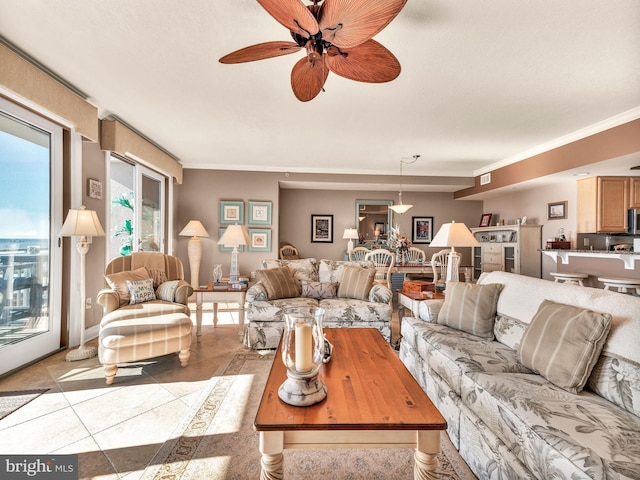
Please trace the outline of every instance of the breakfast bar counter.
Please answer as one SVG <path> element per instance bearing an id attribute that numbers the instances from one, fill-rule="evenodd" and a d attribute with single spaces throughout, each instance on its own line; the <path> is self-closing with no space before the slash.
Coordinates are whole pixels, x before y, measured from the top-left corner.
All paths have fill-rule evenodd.
<path id="1" fill-rule="evenodd" d="M 586 257 L 593 258 L 616 259 L 622 260 L 624 263 L 624 268 L 627 270 L 634 270 L 636 261 L 640 261 L 640 252 L 626 251 L 598 250 L 583 250 L 561 249 L 541 249 L 540 251 L 544 254 L 552 258 L 556 261 L 560 259 L 562 264 L 569 264 L 569 257 Z"/>

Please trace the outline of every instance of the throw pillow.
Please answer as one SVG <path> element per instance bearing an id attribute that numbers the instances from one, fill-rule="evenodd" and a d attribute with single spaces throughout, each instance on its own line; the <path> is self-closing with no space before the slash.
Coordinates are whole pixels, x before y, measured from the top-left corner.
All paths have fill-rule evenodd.
<path id="1" fill-rule="evenodd" d="M 484 338 L 493 339 L 495 334 L 493 330 L 498 298 L 503 286 L 499 284 L 474 284 L 463 282 L 450 282 L 446 283 L 446 293 L 444 302 L 437 318 L 437 323 Z"/>
<path id="2" fill-rule="evenodd" d="M 524 333 L 518 351 L 520 360 L 523 365 L 540 374 L 554 384 L 572 393 L 578 393 L 583 389 L 604 345 L 611 326 L 611 315 L 600 313 L 577 307 L 544 300 L 539 307 L 530 324 Z"/>
<path id="3" fill-rule="evenodd" d="M 128 287 L 126 283 L 127 280 L 142 280 L 150 277 L 146 268 L 142 267 L 131 271 L 125 271 L 107 275 L 106 274 L 105 279 L 110 288 L 118 293 L 121 306 L 129 303 L 130 299 Z"/>
<path id="4" fill-rule="evenodd" d="M 342 278 L 340 282 L 337 294 L 338 298 L 349 298 L 363 300 L 367 300 L 375 277 L 376 272 L 374 268 L 363 268 L 352 266 L 345 266 Z"/>
<path id="5" fill-rule="evenodd" d="M 266 269 L 256 271 L 257 278 L 262 282 L 267 292 L 268 299 L 271 300 L 286 298 L 293 298 L 298 297 L 300 293 L 299 288 L 299 284 L 295 279 L 290 267 L 285 267 Z"/>
<path id="6" fill-rule="evenodd" d="M 175 300 L 175 293 L 179 284 L 180 280 L 173 280 L 171 281 L 166 281 L 157 287 L 156 292 L 156 297 L 161 300 L 172 302 Z"/>
<path id="7" fill-rule="evenodd" d="M 149 301 L 155 300 L 156 298 L 153 286 L 153 280 L 150 278 L 142 280 L 127 280 L 126 283 L 128 287 L 130 299 L 129 304 L 137 304 Z"/>
<path id="8" fill-rule="evenodd" d="M 337 294 L 337 285 L 339 284 L 328 282 L 318 282 L 302 281 L 302 297 L 312 298 L 320 300 L 324 299 L 335 298 Z"/>

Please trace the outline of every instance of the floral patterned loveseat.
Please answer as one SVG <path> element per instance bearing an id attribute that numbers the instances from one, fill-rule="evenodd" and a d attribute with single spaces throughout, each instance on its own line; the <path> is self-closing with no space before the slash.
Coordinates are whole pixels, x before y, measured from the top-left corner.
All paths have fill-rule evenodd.
<path id="1" fill-rule="evenodd" d="M 446 418 L 450 437 L 469 466 L 479 479 L 640 479 L 640 298 L 615 292 L 560 283 L 502 272 L 493 272 L 482 275 L 477 284 L 466 288 L 497 286 L 492 329 L 458 330 L 472 314 L 468 297 L 456 308 L 448 294 L 460 286 L 448 283 L 446 300 L 427 300 L 419 304 L 419 318 L 407 317 L 402 320 L 400 358 Z M 585 333 L 584 325 L 594 326 L 577 354 L 572 354 L 573 345 L 563 343 L 566 336 L 577 337 Z M 585 386 L 563 385 L 561 376 L 567 372 Z"/>
<path id="2" fill-rule="evenodd" d="M 347 327 L 362 327 L 377 328 L 387 341 L 391 341 L 392 292 L 384 285 L 374 283 L 369 289 L 365 299 L 341 297 L 338 292 L 346 267 L 355 267 L 375 272 L 374 264 L 369 261 L 339 261 L 310 258 L 283 260 L 269 259 L 262 262 L 263 269 L 275 269 L 286 267 L 291 270 L 297 284 L 296 296 L 269 299 L 268 291 L 263 281 L 258 281 L 247 290 L 245 302 L 245 319 L 249 322 L 245 338 L 246 345 L 254 349 L 272 349 L 277 348 L 284 326 L 283 312 L 286 307 L 297 306 L 319 306 L 325 310 L 323 325 L 328 328 Z"/>

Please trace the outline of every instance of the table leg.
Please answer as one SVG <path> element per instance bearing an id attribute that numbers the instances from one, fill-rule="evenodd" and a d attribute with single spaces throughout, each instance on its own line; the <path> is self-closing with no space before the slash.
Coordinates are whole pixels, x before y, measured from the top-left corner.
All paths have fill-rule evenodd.
<path id="1" fill-rule="evenodd" d="M 244 301 L 243 301 L 239 304 L 238 315 L 238 333 L 241 342 L 243 341 L 244 331 L 244 324 L 245 320 L 244 315 Z"/>
<path id="2" fill-rule="evenodd" d="M 217 327 L 218 317 L 218 304 L 214 299 L 213 306 L 213 323 L 215 329 Z"/>
<path id="3" fill-rule="evenodd" d="M 414 456 L 415 463 L 414 468 L 414 480 L 432 480 L 439 479 L 440 475 L 438 471 L 439 462 L 437 456 L 440 450 L 440 430 L 432 430 L 430 431 L 417 431 L 417 447 Z"/>
<path id="4" fill-rule="evenodd" d="M 196 320 L 197 326 L 196 331 L 197 343 L 201 343 L 201 338 L 202 332 L 201 334 L 202 327 L 203 293 L 201 292 L 196 292 Z"/>
<path id="5" fill-rule="evenodd" d="M 270 432 L 260 432 L 259 443 L 259 450 L 262 456 L 261 461 L 261 480 L 283 480 L 283 462 L 284 436 L 284 432 Z"/>

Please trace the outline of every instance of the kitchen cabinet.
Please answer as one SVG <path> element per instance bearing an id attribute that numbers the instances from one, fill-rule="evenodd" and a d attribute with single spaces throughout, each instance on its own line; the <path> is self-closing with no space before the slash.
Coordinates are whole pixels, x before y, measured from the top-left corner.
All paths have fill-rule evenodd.
<path id="1" fill-rule="evenodd" d="M 497 270 L 541 278 L 541 266 L 542 226 L 524 224 L 471 228 L 472 232 L 481 245 L 473 248 L 472 255 L 474 274 L 476 280 L 482 272 L 488 272 Z"/>
<path id="2" fill-rule="evenodd" d="M 629 208 L 640 208 L 640 177 L 629 177 L 630 185 L 630 197 Z"/>
<path id="3" fill-rule="evenodd" d="M 621 233 L 627 231 L 627 213 L 629 206 L 630 182 L 629 177 L 601 176 L 577 180 L 577 233 Z"/>

